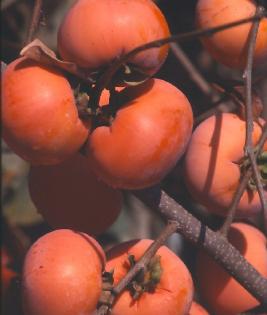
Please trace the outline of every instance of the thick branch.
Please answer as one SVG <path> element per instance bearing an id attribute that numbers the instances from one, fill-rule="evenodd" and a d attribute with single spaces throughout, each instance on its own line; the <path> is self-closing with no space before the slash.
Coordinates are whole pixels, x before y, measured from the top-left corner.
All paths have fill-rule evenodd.
<path id="1" fill-rule="evenodd" d="M 163 191 L 156 187 L 148 189 L 134 192 L 134 194 L 148 206 L 159 211 L 166 220 L 177 220 L 178 224 L 178 228 L 177 231 L 183 235 L 188 240 L 202 248 L 222 266 L 227 271 L 245 288 L 264 305 L 267 307 L 267 279 L 261 276 L 257 270 L 242 256 L 238 250 L 233 247 L 221 233 L 213 231 L 203 224 Z"/>

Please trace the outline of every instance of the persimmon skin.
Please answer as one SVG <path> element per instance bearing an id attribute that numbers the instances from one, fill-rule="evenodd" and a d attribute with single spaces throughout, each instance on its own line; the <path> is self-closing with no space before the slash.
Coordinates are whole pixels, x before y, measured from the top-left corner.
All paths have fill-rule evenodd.
<path id="1" fill-rule="evenodd" d="M 218 315 L 234 315 L 242 313 L 259 305 L 259 302 L 251 295 L 221 267 L 202 251 L 200 251 L 197 258 L 196 275 L 201 294 L 207 302 L 214 313 Z M 266 237 L 259 230 L 252 226 L 242 223 L 235 223 L 231 225 L 228 239 L 233 246 L 237 248 L 240 252 L 259 272 L 263 277 L 267 277 L 267 252 L 266 248 L 267 242 Z"/>
<path id="2" fill-rule="evenodd" d="M 238 187 L 241 174 L 239 166 L 237 162 L 243 157 L 244 153 L 243 149 L 245 142 L 245 135 L 246 123 L 234 114 L 228 113 L 224 113 L 216 116 L 212 116 L 201 123 L 194 131 L 185 156 L 184 178 L 188 188 L 192 196 L 196 201 L 205 206 L 207 210 L 218 215 L 225 216 L 235 192 Z M 246 217 L 257 214 L 261 211 L 261 203 L 257 191 L 245 190 L 238 205 L 236 217 Z M 253 141 L 253 146 L 257 143 L 261 134 L 261 128 L 258 124 L 254 122 Z M 267 141 L 264 146 L 264 150 L 267 150 Z M 261 121 L 262 124 L 266 123 Z"/>
<path id="3" fill-rule="evenodd" d="M 58 35 L 58 49 L 63 59 L 77 63 L 79 66 L 94 70 L 108 65 L 113 61 L 138 46 L 170 35 L 168 26 L 164 16 L 156 5 L 150 0 L 86 0 L 78 0 L 67 13 L 60 27 Z M 144 51 L 131 58 L 128 62 L 138 67 L 146 73 L 152 75 L 157 71 L 165 60 L 168 50 L 168 46 L 166 45 L 161 47 Z"/>
<path id="4" fill-rule="evenodd" d="M 209 313 L 199 304 L 194 301 L 193 301 L 191 305 L 191 307 L 189 311 L 189 315 L 209 315 Z"/>
<path id="5" fill-rule="evenodd" d="M 53 228 L 70 228 L 94 235 L 103 233 L 116 219 L 121 211 L 122 203 L 122 196 L 120 191 L 113 189 L 102 182 L 98 181 L 96 177 L 88 165 L 87 158 L 78 153 L 61 164 L 49 166 L 35 166 L 31 167 L 29 175 L 29 190 L 31 198 L 40 213 Z"/>
<path id="6" fill-rule="evenodd" d="M 8 65 L 3 75 L 2 82 L 2 122 L 3 138 L 8 145 L 14 152 L 27 161 L 33 164 L 56 164 L 61 162 L 79 150 L 88 137 L 88 131 L 86 127 L 79 118 L 73 94 L 69 84 L 62 74 L 55 69 L 44 67 L 33 61 L 23 58 L 19 58 Z"/>
<path id="7" fill-rule="evenodd" d="M 190 272 L 178 256 L 177 256 L 165 246 L 161 246 L 156 254 L 160 256 L 161 266 L 163 270 L 160 281 L 157 285 L 154 292 L 144 292 L 135 302 L 127 290 L 122 293 L 117 299 L 111 311 L 111 315 L 146 315 L 165 314 L 180 315 L 188 313 L 193 297 L 193 284 Z M 120 244 L 111 249 L 107 253 L 107 259 L 106 270 L 110 271 L 114 268 L 114 283 L 116 284 L 128 271 L 130 267 L 128 255 L 133 255 L 137 261 L 153 241 L 146 239 L 130 241 Z"/>
<path id="8" fill-rule="evenodd" d="M 176 163 L 183 153 L 190 138 L 192 129 L 193 118 L 191 106 L 184 94 L 171 84 L 162 80 L 156 79 L 150 79 L 140 86 L 125 88 L 120 94 L 121 99 L 126 99 L 122 107 L 118 110 L 114 119 L 110 126 L 102 126 L 97 128 L 90 134 L 89 139 L 86 145 L 87 149 L 87 155 L 93 169 L 100 179 L 113 187 L 129 189 L 139 189 L 153 185 L 161 181 L 164 176 L 174 167 Z"/>
<path id="9" fill-rule="evenodd" d="M 91 237 L 87 234 L 65 229 L 52 231 L 38 239 L 30 248 L 26 256 L 23 268 L 22 283 L 22 290 L 23 306 L 25 314 L 30 315 L 81 315 L 79 314 L 91 315 L 95 309 L 102 289 L 102 283 L 101 274 L 105 261 L 105 255 L 100 245 Z"/>
<path id="10" fill-rule="evenodd" d="M 201 40 L 204 46 L 215 60 L 229 67 L 243 69 L 246 63 L 248 38 L 252 23 L 247 23 L 242 25 L 219 32 L 211 36 L 202 38 Z M 256 1 L 250 0 L 199 0 L 196 9 L 196 23 L 199 28 L 210 28 L 242 19 L 251 17 L 255 14 L 256 8 Z M 262 67 L 262 63 L 266 63 L 267 55 L 267 19 L 266 17 L 261 20 L 259 27 L 254 54 L 254 64 Z"/>

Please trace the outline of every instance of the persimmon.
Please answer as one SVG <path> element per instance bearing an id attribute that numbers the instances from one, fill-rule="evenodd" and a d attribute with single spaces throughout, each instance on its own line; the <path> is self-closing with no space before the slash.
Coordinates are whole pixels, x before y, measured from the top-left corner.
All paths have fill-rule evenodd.
<path id="1" fill-rule="evenodd" d="M 84 233 L 78 232 L 71 230 L 63 229 L 51 232 L 38 239 L 30 248 L 26 256 L 23 268 L 22 283 L 22 290 L 23 306 L 25 314 L 30 315 L 71 315 L 90 314 L 95 310 L 102 288 L 102 280 L 101 275 L 105 260 L 105 255 L 100 245 L 91 237 Z"/>
<path id="2" fill-rule="evenodd" d="M 157 79 L 150 79 L 143 84 L 138 86 L 125 88 L 118 93 L 117 100 L 121 105 L 117 111 L 109 125 L 98 127 L 92 131 L 86 145 L 88 158 L 94 170 L 100 179 L 113 187 L 131 189 L 138 189 L 150 186 L 159 182 L 175 165 L 178 160 L 184 152 L 191 135 L 193 118 L 191 106 L 185 95 L 179 90 L 168 82 Z"/>
<path id="3" fill-rule="evenodd" d="M 84 67 L 90 70 L 96 70 L 110 64 L 110 63 L 138 46 L 170 35 L 168 25 L 164 16 L 154 2 L 150 0 L 77 0 L 67 13 L 60 27 L 58 34 L 58 50 L 63 59 L 77 63 L 79 66 Z M 149 75 L 154 74 L 160 67 L 166 58 L 168 50 L 168 46 L 166 45 L 161 47 L 144 51 L 132 57 L 128 62 L 129 67 L 133 65 Z"/>
<path id="4" fill-rule="evenodd" d="M 207 37 L 203 37 L 201 40 L 204 46 L 212 56 L 214 58 L 219 62 L 230 67 L 243 69 L 246 63 L 248 42 L 249 34 L 253 23 L 247 23 L 236 27 L 230 28 Z M 199 0 L 196 9 L 196 23 L 199 28 L 210 28 L 242 19 L 251 17 L 255 14 L 256 8 L 256 1 L 250 0 Z M 267 18 L 265 17 L 260 21 L 255 48 L 254 57 L 254 64 L 262 66 L 262 63 L 266 62 L 267 58 Z"/>
<path id="5" fill-rule="evenodd" d="M 196 266 L 196 273 L 201 295 L 206 300 L 214 314 L 219 315 L 234 315 L 242 313 L 259 305 L 259 302 L 244 288 L 210 257 L 202 251 L 200 251 L 197 257 Z M 239 250 L 242 255 L 246 258 L 263 277 L 267 277 L 267 249 L 266 251 L 267 240 L 263 233 L 254 227 L 243 223 L 235 223 L 231 225 L 228 236 L 229 241 L 233 246 Z"/>
<path id="6" fill-rule="evenodd" d="M 61 162 L 79 150 L 88 137 L 88 129 L 79 118 L 74 98 L 71 87 L 67 80 L 59 71 L 52 68 L 42 66 L 36 62 L 25 58 L 19 58 L 8 65 L 3 75 L 2 82 L 2 124 L 3 138 L 8 145 L 16 154 L 33 164 L 56 164 Z"/>
<path id="7" fill-rule="evenodd" d="M 121 293 L 117 298 L 111 311 L 111 315 L 144 315 L 167 314 L 175 315 L 188 313 L 192 301 L 193 293 L 193 283 L 190 273 L 187 268 L 178 256 L 177 256 L 165 246 L 161 246 L 157 252 L 155 263 L 160 263 L 160 266 L 157 266 L 153 269 L 148 269 L 144 277 L 146 281 L 150 281 L 152 277 L 155 282 L 153 287 L 147 290 L 143 285 L 144 291 L 137 299 L 134 299 L 131 293 L 127 290 Z M 153 240 L 143 239 L 126 242 L 114 247 L 107 252 L 107 258 L 106 271 L 114 270 L 114 284 L 121 280 L 129 270 L 131 265 L 129 259 L 130 254 L 135 260 L 139 259 L 152 242 Z M 156 273 L 160 270 L 159 274 Z M 154 271 L 152 276 L 152 270 Z"/>
<path id="8" fill-rule="evenodd" d="M 246 129 L 246 123 L 235 114 L 228 113 L 224 113 L 216 116 L 212 116 L 201 123 L 194 131 L 185 158 L 184 178 L 191 195 L 195 200 L 206 207 L 208 211 L 223 216 L 227 215 L 227 210 L 238 187 L 244 165 L 247 161 L 243 160 Z M 250 185 L 245 191 L 242 196 L 238 206 L 236 215 L 240 217 L 245 217 L 259 213 L 261 209 L 261 203 L 257 190 Z M 261 135 L 261 127 L 259 123 L 254 122 L 253 141 L 253 145 L 256 145 Z M 265 142 L 263 151 L 267 151 L 267 142 Z M 261 121 L 262 125 L 266 122 Z M 264 190 L 266 191 L 266 184 Z"/>
<path id="9" fill-rule="evenodd" d="M 121 192 L 113 189 L 102 182 L 98 181 L 88 164 L 87 159 L 77 152 L 74 156 L 60 164 L 48 166 L 32 166 L 29 175 L 29 189 L 31 198 L 40 213 L 49 224 L 55 228 L 69 228 L 74 229 L 91 234 L 99 234 L 104 232 L 115 220 L 121 211 L 122 203 L 122 199 Z"/>
<path id="10" fill-rule="evenodd" d="M 189 315 L 209 315 L 209 314 L 201 305 L 194 301 L 193 301 L 191 305 L 191 307 L 189 311 Z"/>

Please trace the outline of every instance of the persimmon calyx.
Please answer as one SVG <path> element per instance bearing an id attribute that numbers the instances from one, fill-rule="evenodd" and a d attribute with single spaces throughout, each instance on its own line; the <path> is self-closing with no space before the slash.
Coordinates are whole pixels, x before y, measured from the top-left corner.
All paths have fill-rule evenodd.
<path id="1" fill-rule="evenodd" d="M 114 276 L 113 278 L 114 273 L 114 269 L 109 272 L 105 271 L 102 274 L 102 291 L 99 299 L 98 302 L 97 308 L 98 308 L 102 305 L 109 305 L 107 306 L 111 307 L 111 298 L 114 280 Z"/>
<path id="2" fill-rule="evenodd" d="M 264 188 L 267 187 L 267 151 L 263 151 L 257 158 L 257 165 L 260 175 L 261 181 L 263 185 Z M 240 168 L 241 174 L 244 174 L 251 165 L 251 163 L 249 157 L 243 157 L 238 163 Z M 248 183 L 248 188 L 251 190 L 257 190 L 257 185 L 256 185 L 254 177 L 251 177 Z M 256 149 L 255 152 L 257 151 Z"/>
<path id="3" fill-rule="evenodd" d="M 129 283 L 127 287 L 133 299 L 136 300 L 145 292 L 153 292 L 160 281 L 162 273 L 162 268 L 160 260 L 161 258 L 160 256 L 156 255 L 151 260 L 148 265 L 146 269 L 141 269 L 140 271 L 130 283 Z M 128 258 L 132 267 L 135 263 L 134 256 L 130 255 Z"/>
<path id="4" fill-rule="evenodd" d="M 267 151 L 263 151 L 259 156 L 257 160 L 257 162 L 261 177 L 261 180 L 265 188 L 266 186 L 267 188 Z"/>
<path id="5" fill-rule="evenodd" d="M 88 105 L 89 98 L 88 94 L 83 92 L 79 92 L 75 98 L 76 100 L 76 104 L 79 114 L 80 117 L 86 116 L 90 116 L 91 113 L 88 110 L 87 103 Z"/>

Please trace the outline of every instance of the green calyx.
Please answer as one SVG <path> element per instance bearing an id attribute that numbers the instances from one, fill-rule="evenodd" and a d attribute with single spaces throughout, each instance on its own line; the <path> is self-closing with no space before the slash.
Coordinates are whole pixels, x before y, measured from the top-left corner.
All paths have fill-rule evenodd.
<path id="1" fill-rule="evenodd" d="M 267 188 L 267 151 L 263 151 L 259 156 L 257 160 L 257 164 L 260 172 L 262 182 L 265 188 L 266 186 Z"/>
<path id="2" fill-rule="evenodd" d="M 145 292 L 153 292 L 160 281 L 162 273 L 162 268 L 160 260 L 161 258 L 160 256 L 156 255 L 151 260 L 148 265 L 146 269 L 142 269 L 136 276 L 129 284 L 127 288 L 130 292 L 134 300 L 136 300 Z M 133 254 L 128 257 L 130 264 L 131 268 L 135 263 L 135 260 Z"/>
<path id="3" fill-rule="evenodd" d="M 264 188 L 266 188 L 267 186 L 267 151 L 263 151 L 257 158 L 257 165 L 259 172 L 261 181 Z M 245 157 L 241 159 L 238 164 L 239 164 L 241 172 L 241 174 L 244 174 L 248 169 L 251 165 L 251 163 L 248 157 Z M 257 190 L 257 188 L 255 180 L 253 176 L 252 176 L 249 181 L 248 184 L 248 188 L 253 191 Z"/>

